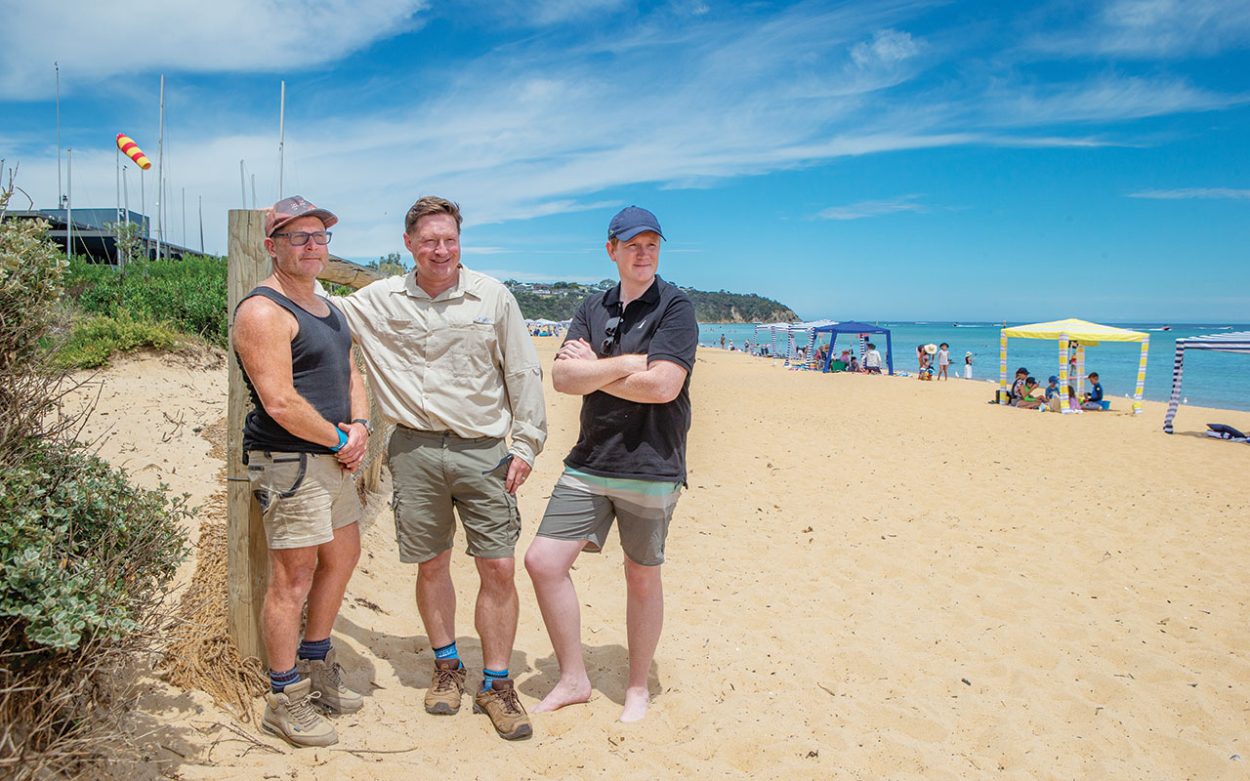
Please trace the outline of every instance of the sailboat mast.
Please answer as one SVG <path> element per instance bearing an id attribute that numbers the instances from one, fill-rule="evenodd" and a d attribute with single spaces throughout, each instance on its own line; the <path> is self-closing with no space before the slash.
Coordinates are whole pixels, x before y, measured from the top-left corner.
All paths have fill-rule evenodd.
<path id="1" fill-rule="evenodd" d="M 162 243 L 164 239 L 164 222 L 163 218 L 164 210 L 163 148 L 164 128 L 164 74 L 160 78 L 160 84 L 158 154 L 158 180 L 156 209 L 157 213 L 157 236 L 156 259 L 160 260 L 162 253 Z"/>
<path id="2" fill-rule="evenodd" d="M 279 138 L 279 179 L 277 200 L 281 200 L 284 196 L 284 124 L 285 102 L 285 80 L 281 81 L 280 97 Z"/>

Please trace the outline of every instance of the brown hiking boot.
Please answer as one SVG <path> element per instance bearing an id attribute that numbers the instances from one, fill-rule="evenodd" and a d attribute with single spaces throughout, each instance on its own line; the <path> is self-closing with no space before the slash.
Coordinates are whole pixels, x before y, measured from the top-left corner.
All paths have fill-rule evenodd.
<path id="1" fill-rule="evenodd" d="M 302 677 L 308 678 L 311 682 L 312 691 L 318 694 L 316 705 L 337 714 L 357 712 L 364 706 L 362 696 L 346 687 L 342 681 L 342 667 L 336 662 L 335 650 L 331 649 L 324 660 L 297 660 L 297 670 Z"/>
<path id="2" fill-rule="evenodd" d="M 461 700 L 465 687 L 466 670 L 459 659 L 436 659 L 432 681 L 424 700 L 425 709 L 428 713 L 438 715 L 453 715 L 461 708 Z"/>
<path id="3" fill-rule="evenodd" d="M 491 689 L 479 691 L 474 697 L 474 712 L 487 714 L 498 734 L 506 740 L 515 740 L 529 738 L 532 734 L 532 727 L 526 711 L 521 704 L 511 679 L 493 680 Z"/>
<path id="4" fill-rule="evenodd" d="M 311 690 L 312 686 L 310 679 L 302 679 L 298 683 L 287 686 L 283 692 L 266 694 L 266 706 L 261 724 L 262 730 L 282 738 L 297 747 L 328 746 L 338 742 L 337 732 L 330 723 L 312 704 L 320 695 Z"/>

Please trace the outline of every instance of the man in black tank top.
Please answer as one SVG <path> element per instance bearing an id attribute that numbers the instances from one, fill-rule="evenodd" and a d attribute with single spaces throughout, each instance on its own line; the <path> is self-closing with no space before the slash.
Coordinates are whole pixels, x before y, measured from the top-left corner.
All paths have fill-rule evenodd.
<path id="1" fill-rule="evenodd" d="M 262 615 L 262 627 L 270 668 L 271 688 L 261 726 L 297 746 L 324 746 L 337 742 L 337 732 L 312 704 L 340 713 L 361 709 L 362 697 L 344 685 L 331 645 L 330 632 L 360 552 L 358 525 L 362 510 L 352 477 L 364 458 L 370 430 L 366 392 L 351 353 L 351 336 L 342 313 L 315 292 L 315 281 L 328 259 L 329 228 L 338 221 L 333 214 L 297 196 L 278 201 L 267 214 L 265 247 L 273 262 L 273 273 L 245 297 L 236 310 L 232 338 L 255 407 L 245 422 L 244 441 L 249 478 L 263 511 L 271 572 Z M 298 636 L 304 603 L 308 608 L 304 638 Z"/>

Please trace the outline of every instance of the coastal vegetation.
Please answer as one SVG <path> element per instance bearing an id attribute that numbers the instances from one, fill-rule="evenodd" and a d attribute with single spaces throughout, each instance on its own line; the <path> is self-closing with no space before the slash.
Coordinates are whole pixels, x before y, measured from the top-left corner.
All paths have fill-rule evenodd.
<path id="1" fill-rule="evenodd" d="M 63 255 L 47 241 L 40 223 L 2 219 L 7 195 L 0 195 L 0 474 L 0 711 L 0 777 L 22 779 L 89 776 L 106 753 L 115 754 L 129 702 L 128 676 L 116 673 L 148 658 L 165 615 L 163 592 L 187 550 L 180 522 L 188 513 L 182 499 L 171 499 L 162 491 L 134 488 L 125 473 L 108 465 L 74 438 L 89 410 L 67 410 L 61 402 L 75 386 L 60 363 L 51 359 L 66 339 L 64 296 L 68 265 Z"/>
<path id="2" fill-rule="evenodd" d="M 711 292 L 682 287 L 695 305 L 697 321 L 707 323 L 789 322 L 800 319 L 793 311 L 780 302 L 753 294 L 731 293 L 723 290 Z M 505 284 L 517 299 L 524 317 L 531 319 L 566 320 L 571 318 L 582 301 L 589 295 L 602 291 L 616 284 L 614 280 L 605 280 L 593 285 L 564 282 L 544 283 L 529 283 L 507 280 Z"/>

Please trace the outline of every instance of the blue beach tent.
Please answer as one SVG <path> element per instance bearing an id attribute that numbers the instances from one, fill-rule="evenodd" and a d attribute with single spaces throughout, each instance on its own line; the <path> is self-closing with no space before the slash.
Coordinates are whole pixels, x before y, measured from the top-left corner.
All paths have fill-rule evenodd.
<path id="1" fill-rule="evenodd" d="M 830 334 L 831 338 L 829 351 L 821 368 L 822 372 L 828 372 L 834 355 L 834 343 L 839 333 L 848 334 L 884 334 L 886 338 L 886 361 L 889 375 L 893 375 L 891 330 L 887 328 L 854 321 L 846 321 L 819 327 L 812 330 L 814 340 L 819 334 L 826 333 Z"/>

